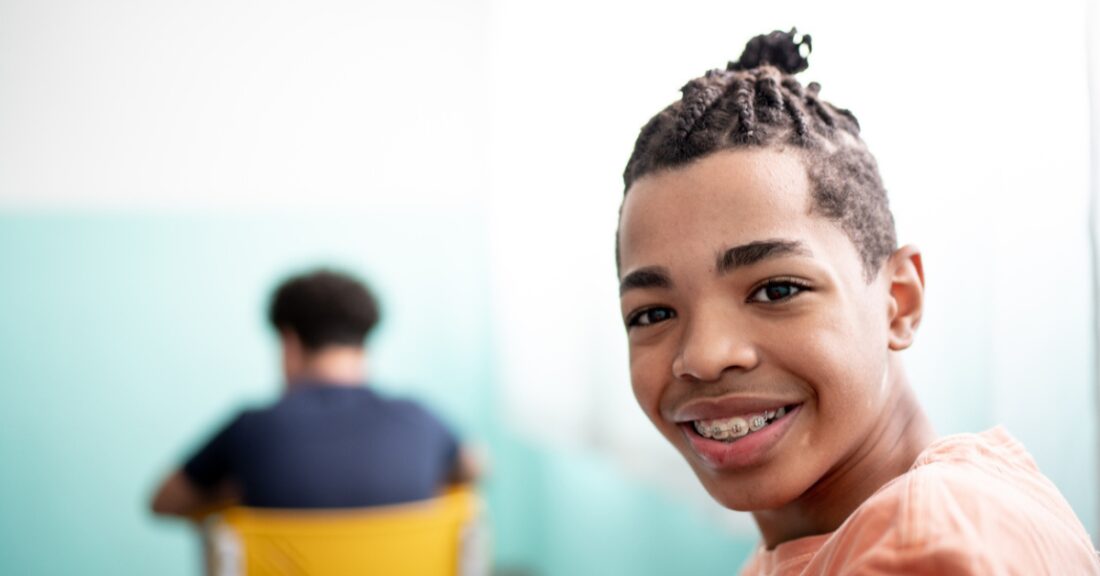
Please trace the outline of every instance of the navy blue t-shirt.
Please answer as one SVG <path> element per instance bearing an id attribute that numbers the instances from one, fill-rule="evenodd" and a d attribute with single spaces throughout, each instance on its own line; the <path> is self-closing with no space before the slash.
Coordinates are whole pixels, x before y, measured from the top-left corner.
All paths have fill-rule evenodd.
<path id="1" fill-rule="evenodd" d="M 364 507 L 421 500 L 436 496 L 455 466 L 458 449 L 457 440 L 441 422 L 413 401 L 386 399 L 368 388 L 309 384 L 294 387 L 271 407 L 242 412 L 184 464 L 183 472 L 196 485 L 207 490 L 230 478 L 239 485 L 243 506 L 277 508 L 333 508 Z"/>

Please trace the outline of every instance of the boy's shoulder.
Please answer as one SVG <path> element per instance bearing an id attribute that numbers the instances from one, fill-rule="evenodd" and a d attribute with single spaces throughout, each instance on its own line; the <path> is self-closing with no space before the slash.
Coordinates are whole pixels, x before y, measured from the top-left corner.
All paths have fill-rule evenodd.
<path id="1" fill-rule="evenodd" d="M 861 506 L 826 541 L 810 565 L 820 564 L 826 572 L 842 567 L 846 572 L 858 567 L 900 569 L 924 573 L 973 573 L 1027 572 L 1046 573 L 1056 566 L 1065 568 L 1054 573 L 1100 573 L 1100 563 L 1086 531 L 1063 496 L 1049 479 L 1042 475 L 1026 448 L 1001 427 L 977 434 L 960 434 L 939 439 L 922 452 L 910 470 L 881 488 Z"/>

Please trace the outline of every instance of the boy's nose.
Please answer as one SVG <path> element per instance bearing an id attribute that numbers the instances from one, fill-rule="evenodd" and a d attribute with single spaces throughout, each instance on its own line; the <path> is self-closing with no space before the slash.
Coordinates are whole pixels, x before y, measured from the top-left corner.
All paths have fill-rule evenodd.
<path id="1" fill-rule="evenodd" d="M 713 314 L 705 318 L 698 318 L 689 323 L 684 333 L 680 348 L 672 364 L 672 370 L 675 377 L 680 380 L 705 382 L 718 380 L 728 370 L 749 370 L 756 366 L 759 360 L 757 349 L 750 336 L 749 331 L 738 327 L 738 322 L 729 315 Z"/>

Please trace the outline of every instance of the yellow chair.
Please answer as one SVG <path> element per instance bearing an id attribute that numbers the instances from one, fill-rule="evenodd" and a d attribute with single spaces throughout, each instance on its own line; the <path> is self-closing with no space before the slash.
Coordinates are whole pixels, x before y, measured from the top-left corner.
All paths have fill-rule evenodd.
<path id="1" fill-rule="evenodd" d="M 470 576 L 487 573 L 486 545 L 479 517 L 480 501 L 470 488 L 455 488 L 433 500 L 375 508 L 344 510 L 279 510 L 236 507 L 227 509 L 207 519 L 206 528 L 208 571 L 219 576 L 379 575 Z"/>

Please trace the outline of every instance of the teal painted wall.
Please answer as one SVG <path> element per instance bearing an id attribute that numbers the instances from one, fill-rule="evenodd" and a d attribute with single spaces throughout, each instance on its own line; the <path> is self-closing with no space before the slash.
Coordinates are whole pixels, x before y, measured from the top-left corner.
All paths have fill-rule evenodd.
<path id="1" fill-rule="evenodd" d="M 435 408 L 469 440 L 487 448 L 493 472 L 484 484 L 498 566 L 544 575 L 709 573 L 734 571 L 751 547 L 705 516 L 624 475 L 615 465 L 593 454 L 551 449 L 529 443 L 509 432 L 495 408 L 501 383 L 493 381 L 494 349 L 485 227 L 476 211 L 427 213 L 396 209 L 338 217 L 302 215 L 105 215 L 33 213 L 0 215 L 0 439 L 0 575 L 198 575 L 198 544 L 186 524 L 154 519 L 146 511 L 147 498 L 161 477 L 238 408 L 271 399 L 278 389 L 277 350 L 262 316 L 270 288 L 286 274 L 323 263 L 358 272 L 376 287 L 384 304 L 384 321 L 371 343 L 371 371 L 380 389 L 417 398 Z"/>

